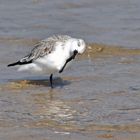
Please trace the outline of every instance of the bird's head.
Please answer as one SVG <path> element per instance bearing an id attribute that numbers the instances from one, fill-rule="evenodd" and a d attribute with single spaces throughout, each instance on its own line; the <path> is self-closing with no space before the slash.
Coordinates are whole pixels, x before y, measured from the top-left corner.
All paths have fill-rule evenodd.
<path id="1" fill-rule="evenodd" d="M 80 39 L 71 39 L 71 52 L 74 52 L 75 50 L 80 54 L 81 54 L 85 51 L 86 47 L 86 44 L 84 40 Z"/>

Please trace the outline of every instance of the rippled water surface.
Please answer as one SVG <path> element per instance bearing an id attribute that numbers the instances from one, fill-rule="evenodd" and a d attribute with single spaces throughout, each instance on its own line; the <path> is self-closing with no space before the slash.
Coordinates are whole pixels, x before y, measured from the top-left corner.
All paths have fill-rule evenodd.
<path id="1" fill-rule="evenodd" d="M 71 1 L 55 0 L 51 1 L 39 0 L 27 0 L 21 1 L 15 0 L 11 1 L 7 0 L 1 0 L 0 3 L 0 87 L 0 139 L 5 140 L 26 140 L 76 140 L 93 140 L 109 139 L 116 140 L 140 140 L 140 81 L 140 51 L 139 47 L 140 27 L 140 0 L 89 0 Z M 55 88 L 51 89 L 49 85 L 48 75 L 37 75 L 26 73 L 17 73 L 15 68 L 7 68 L 6 65 L 24 56 L 39 39 L 43 39 L 53 34 L 59 34 L 57 33 L 70 35 L 83 38 L 89 43 L 88 47 L 84 55 L 77 58 L 70 69 L 61 74 L 56 74 L 54 80 Z M 110 46 L 106 45 L 102 45 L 99 43 L 110 44 Z"/>
<path id="2" fill-rule="evenodd" d="M 0 0 L 0 20 L 1 18 L 0 27 L 0 37 L 7 37 L 32 38 L 44 38 L 50 36 L 50 35 L 59 33 L 72 35 L 77 36 L 84 38 L 89 42 L 97 42 L 111 44 L 118 44 L 124 46 L 135 47 L 139 48 L 140 40 L 139 41 L 140 35 L 140 1 L 138 0 L 77 0 L 70 0 L 72 1 L 64 0 L 54 0 L 50 1 L 42 0 L 26 0 L 22 1 L 14 0 L 11 1 L 7 0 Z"/>

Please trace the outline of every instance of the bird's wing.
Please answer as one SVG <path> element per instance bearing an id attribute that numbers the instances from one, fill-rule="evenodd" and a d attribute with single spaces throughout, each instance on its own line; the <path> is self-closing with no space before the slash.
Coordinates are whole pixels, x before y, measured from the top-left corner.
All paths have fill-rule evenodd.
<path id="1" fill-rule="evenodd" d="M 32 61 L 37 59 L 38 58 L 43 57 L 43 56 L 48 54 L 52 51 L 53 47 L 52 45 L 48 45 L 48 42 L 44 41 L 40 41 L 39 43 L 35 45 L 33 49 L 32 48 L 31 53 L 26 56 L 19 61 L 22 62 L 26 61 L 27 62 L 32 60 Z"/>
<path id="2" fill-rule="evenodd" d="M 45 55 L 46 55 L 52 51 L 53 49 L 54 44 L 51 44 L 47 41 L 43 40 L 39 42 L 38 42 L 31 51 L 32 52 L 19 60 L 19 61 L 9 64 L 8 67 L 10 66 L 21 65 L 32 63 L 33 61 L 39 58 L 44 56 Z"/>
<path id="3" fill-rule="evenodd" d="M 27 55 L 18 61 L 14 63 L 7 65 L 9 66 L 22 65 L 31 63 L 35 60 L 48 54 L 55 50 L 56 47 L 58 42 L 64 43 L 69 39 L 72 37 L 64 35 L 59 35 L 57 36 L 53 36 L 41 41 L 37 43 L 31 51 L 31 53 Z"/>
<path id="4" fill-rule="evenodd" d="M 48 54 L 55 50 L 56 47 L 58 42 L 60 42 L 64 44 L 67 43 L 65 42 L 71 38 L 72 37 L 65 35 L 56 35 L 58 36 L 53 36 L 41 41 L 37 44 L 35 45 L 30 54 L 26 56 L 19 61 L 23 62 L 27 61 L 26 62 L 35 60 Z"/>

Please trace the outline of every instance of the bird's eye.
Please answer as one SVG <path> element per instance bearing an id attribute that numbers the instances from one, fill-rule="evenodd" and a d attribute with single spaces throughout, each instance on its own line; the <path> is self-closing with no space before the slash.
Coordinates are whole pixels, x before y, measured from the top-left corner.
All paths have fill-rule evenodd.
<path id="1" fill-rule="evenodd" d="M 81 44 L 80 43 L 79 41 L 77 44 L 79 48 Z"/>

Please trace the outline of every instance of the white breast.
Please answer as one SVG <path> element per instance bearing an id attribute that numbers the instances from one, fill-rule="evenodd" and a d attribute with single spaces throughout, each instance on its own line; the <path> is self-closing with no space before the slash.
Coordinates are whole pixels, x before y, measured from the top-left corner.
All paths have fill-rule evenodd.
<path id="1" fill-rule="evenodd" d="M 61 47 L 63 46 L 57 46 L 60 48 L 58 49 L 55 51 L 54 51 L 51 53 L 43 57 L 36 60 L 35 63 L 36 64 L 43 70 L 41 71 L 47 71 L 45 72 L 49 71 L 52 72 L 56 72 L 60 70 L 64 65 L 66 61 L 70 56 L 70 55 L 69 51 L 66 51 L 66 50 Z"/>

